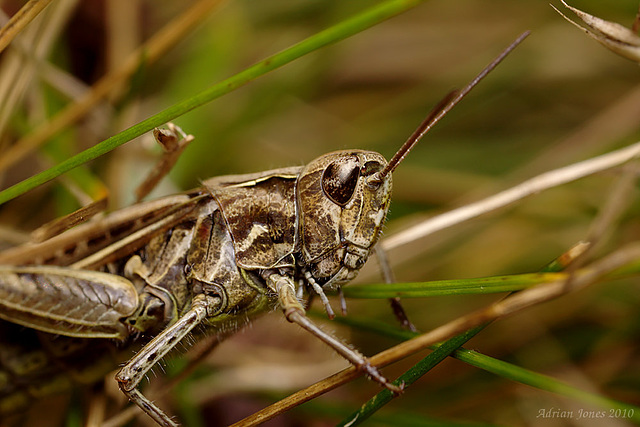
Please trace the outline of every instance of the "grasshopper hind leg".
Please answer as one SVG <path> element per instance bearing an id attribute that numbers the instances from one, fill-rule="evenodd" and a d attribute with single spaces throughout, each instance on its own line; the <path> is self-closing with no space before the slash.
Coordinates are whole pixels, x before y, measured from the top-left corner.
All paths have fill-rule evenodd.
<path id="1" fill-rule="evenodd" d="M 200 294 L 194 298 L 192 306 L 178 321 L 158 335 L 141 349 L 116 375 L 116 379 L 122 392 L 134 403 L 138 406 L 160 425 L 166 427 L 176 427 L 180 425 L 175 422 L 149 399 L 138 390 L 138 386 L 149 370 L 157 363 L 179 342 L 212 313 L 217 312 L 224 300 L 218 296 L 211 296 Z"/>

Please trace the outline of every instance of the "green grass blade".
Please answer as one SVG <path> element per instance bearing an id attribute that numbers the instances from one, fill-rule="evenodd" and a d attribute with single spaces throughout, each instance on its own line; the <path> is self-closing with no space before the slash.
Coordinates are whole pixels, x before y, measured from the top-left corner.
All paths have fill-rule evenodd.
<path id="1" fill-rule="evenodd" d="M 569 274 L 561 272 L 540 272 L 476 278 L 443 280 L 425 282 L 362 284 L 349 285 L 342 289 L 345 297 L 350 298 L 376 299 L 400 297 L 405 298 L 420 298 L 438 296 L 446 296 L 468 294 L 485 294 L 505 292 L 514 292 L 535 286 L 562 280 L 567 280 Z M 609 279 L 615 279 L 640 274 L 640 261 L 633 261 L 605 276 Z"/>
<path id="2" fill-rule="evenodd" d="M 425 0 L 389 0 L 341 22 L 257 63 L 234 76 L 220 82 L 198 94 L 166 109 L 117 134 L 49 169 L 44 171 L 0 192 L 0 205 L 82 164 L 94 159 L 151 130 L 240 87 L 265 74 L 320 48 L 338 42 L 418 5 Z"/>
<path id="3" fill-rule="evenodd" d="M 390 410 L 377 413 L 368 419 L 367 426 L 378 427 L 490 427 L 494 427 L 495 424 L 483 422 L 462 420 L 455 420 L 438 417 L 433 417 L 413 412 L 404 408 L 401 410 Z M 295 409 L 293 413 L 298 414 L 305 419 L 325 419 L 329 417 L 342 418 L 348 415 L 352 412 L 352 408 L 345 402 L 328 402 L 321 399 L 315 399 Z M 273 396 L 274 400 L 280 396 Z"/>
<path id="4" fill-rule="evenodd" d="M 543 390 L 552 392 L 609 410 L 621 410 L 625 415 L 625 419 L 640 421 L 640 408 L 599 395 L 581 390 L 555 379 L 479 353 L 461 348 L 467 341 L 480 332 L 492 322 L 487 322 L 452 338 L 441 344 L 431 346 L 432 352 L 393 382 L 397 385 L 403 383 L 408 386 L 424 375 L 448 356 L 454 357 L 468 364 L 511 380 Z M 567 275 L 559 272 L 586 250 L 587 246 L 579 244 L 544 267 L 541 273 L 491 277 L 478 279 L 452 280 L 405 284 L 383 284 L 379 286 L 373 286 L 375 290 L 372 294 L 384 293 L 384 289 L 388 289 L 398 285 L 394 292 L 401 290 L 405 293 L 392 296 L 413 296 L 414 292 L 429 292 L 433 295 L 448 295 L 465 293 L 485 293 L 487 287 L 490 291 L 506 286 L 512 288 L 500 290 L 519 290 L 516 286 L 526 287 L 540 283 L 543 279 L 553 281 L 567 278 Z M 335 320 L 361 330 L 365 330 L 403 341 L 410 339 L 420 334 L 370 319 L 363 320 L 350 317 L 340 317 Z M 385 389 L 377 394 L 339 424 L 341 426 L 354 426 L 369 418 L 394 398 L 391 391 Z M 361 289 L 356 294 L 373 285 L 352 287 Z M 345 295 L 349 295 L 350 288 L 344 288 Z"/>
<path id="5" fill-rule="evenodd" d="M 482 330 L 487 325 L 481 325 L 466 332 L 450 339 L 440 345 L 431 353 L 398 378 L 393 384 L 397 385 L 403 384 L 407 386 L 413 383 L 454 352 L 462 345 Z M 395 397 L 390 390 L 386 389 L 380 392 L 367 402 L 357 411 L 345 418 L 338 426 L 355 426 L 368 418 Z"/>
<path id="6" fill-rule="evenodd" d="M 448 340 L 444 344 L 432 346 L 433 352 L 399 378 L 412 378 L 416 375 L 423 375 L 441 360 L 442 353 L 446 353 L 459 360 L 470 365 L 510 380 L 542 390 L 551 392 L 608 410 L 619 410 L 626 411 L 628 420 L 640 423 L 640 407 L 605 397 L 598 394 L 585 391 L 553 378 L 483 354 L 479 352 L 456 347 L 450 350 L 458 342 L 460 347 L 464 342 L 463 338 L 468 335 L 465 333 Z M 356 328 L 399 340 L 407 340 L 420 334 L 371 319 L 358 319 L 350 315 L 349 317 L 336 317 L 336 321 Z M 344 420 L 342 425 L 357 419 L 356 423 L 348 425 L 355 425 L 378 410 L 389 401 L 392 396 L 387 394 L 388 390 L 384 390 L 377 395 Z M 485 327 L 484 326 L 473 329 L 469 339 Z"/>
<path id="7" fill-rule="evenodd" d="M 626 418 L 640 424 L 640 407 L 605 397 L 598 394 L 585 391 L 553 378 L 482 354 L 475 351 L 461 349 L 454 352 L 454 357 L 464 362 L 500 376 L 504 378 L 542 390 L 547 391 L 571 398 L 584 403 L 594 405 L 602 409 L 611 410 L 619 409 L 625 411 L 630 415 Z"/>
<path id="8" fill-rule="evenodd" d="M 343 288 L 344 295 L 349 298 L 391 298 L 395 297 L 410 298 L 419 298 L 437 296 L 468 294 L 481 294 L 518 291 L 537 285 L 567 279 L 567 273 L 526 273 L 522 274 L 466 279 L 460 279 L 406 283 L 349 285 Z"/>

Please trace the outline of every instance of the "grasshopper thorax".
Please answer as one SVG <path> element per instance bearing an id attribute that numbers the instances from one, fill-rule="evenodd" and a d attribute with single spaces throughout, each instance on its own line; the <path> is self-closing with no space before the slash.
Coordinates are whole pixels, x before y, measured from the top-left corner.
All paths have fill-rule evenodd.
<path id="1" fill-rule="evenodd" d="M 300 174 L 296 190 L 296 201 L 299 213 L 298 232 L 300 248 L 300 260 L 306 274 L 321 286 L 333 288 L 353 279 L 368 257 L 371 249 L 377 240 L 388 210 L 391 192 L 391 174 L 386 175 L 382 180 L 371 182 L 370 177 L 385 168 L 387 161 L 383 156 L 375 152 L 358 150 L 346 150 L 327 154 L 316 159 L 307 165 Z"/>

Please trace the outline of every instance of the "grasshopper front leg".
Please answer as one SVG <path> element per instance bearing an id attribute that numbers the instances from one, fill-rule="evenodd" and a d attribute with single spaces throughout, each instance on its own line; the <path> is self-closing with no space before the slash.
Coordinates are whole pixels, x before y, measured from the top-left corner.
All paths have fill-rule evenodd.
<path id="1" fill-rule="evenodd" d="M 321 329 L 310 320 L 306 315 L 305 309 L 296 297 L 295 285 L 291 278 L 277 273 L 267 275 L 266 280 L 269 287 L 277 292 L 280 305 L 288 321 L 297 324 L 317 337 L 332 348 L 339 354 L 364 373 L 379 384 L 395 393 L 402 393 L 402 386 L 398 387 L 390 382 L 361 354 L 347 346 L 337 338 Z"/>
<path id="2" fill-rule="evenodd" d="M 122 392 L 160 425 L 167 427 L 175 427 L 179 426 L 172 419 L 140 392 L 137 387 L 148 371 L 166 355 L 173 347 L 207 317 L 216 312 L 222 302 L 220 296 L 200 294 L 194 298 L 191 309 L 186 313 L 174 324 L 158 335 L 141 349 L 116 375 L 116 379 Z"/>

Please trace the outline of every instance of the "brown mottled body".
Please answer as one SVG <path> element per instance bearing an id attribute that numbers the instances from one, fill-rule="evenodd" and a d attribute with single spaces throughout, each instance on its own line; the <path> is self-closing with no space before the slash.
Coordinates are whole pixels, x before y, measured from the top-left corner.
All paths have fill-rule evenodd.
<path id="1" fill-rule="evenodd" d="M 215 334 L 233 330 L 253 317 L 278 305 L 297 306 L 297 301 L 283 303 L 281 285 L 297 287 L 300 295 L 322 286 L 336 287 L 352 279 L 366 260 L 378 236 L 388 208 L 391 180 L 368 187 L 363 180 L 386 165 L 386 160 L 376 153 L 354 150 L 327 154 L 303 168 L 289 168 L 255 174 L 219 177 L 205 181 L 200 190 L 139 205 L 116 212 L 96 222 L 81 225 L 47 241 L 0 253 L 0 266 L 0 390 L 0 417 L 27 404 L 32 400 L 75 383 L 94 383 L 144 345 L 118 377 L 123 389 L 138 404 L 135 387 L 140 380 L 129 380 L 128 367 L 135 373 L 148 368 L 171 349 L 177 339 L 190 331 L 181 329 L 189 316 L 195 316 Z M 164 424 L 164 418 L 150 414 Z"/>
<path id="2" fill-rule="evenodd" d="M 177 319 L 187 309 L 194 294 L 201 291 L 202 284 L 219 282 L 220 293 L 224 293 L 224 305 L 220 307 L 218 327 L 233 327 L 247 320 L 255 309 L 262 310 L 268 307 L 264 290 L 254 284 L 248 285 L 235 264 L 233 244 L 217 204 L 211 197 L 198 200 L 195 208 L 183 209 L 184 215 L 180 222 L 149 237 L 149 241 L 120 262 L 96 267 L 102 271 L 75 270 L 53 266 L 22 267 L 0 266 L 0 319 L 0 362 L 0 415 L 18 410 L 32 400 L 68 387 L 74 382 L 87 384 L 99 380 L 129 357 L 154 334 Z M 60 235 L 59 240 L 66 240 L 66 236 Z M 76 242 L 80 246 L 87 242 Z"/>

